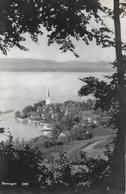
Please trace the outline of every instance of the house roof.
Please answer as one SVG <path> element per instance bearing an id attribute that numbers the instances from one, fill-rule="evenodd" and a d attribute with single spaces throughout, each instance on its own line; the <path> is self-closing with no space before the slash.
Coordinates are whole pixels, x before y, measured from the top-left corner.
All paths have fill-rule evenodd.
<path id="1" fill-rule="evenodd" d="M 59 137 L 58 135 L 59 139 L 61 137 L 66 137 L 66 134 L 62 132 L 63 133 L 60 133 Z"/>

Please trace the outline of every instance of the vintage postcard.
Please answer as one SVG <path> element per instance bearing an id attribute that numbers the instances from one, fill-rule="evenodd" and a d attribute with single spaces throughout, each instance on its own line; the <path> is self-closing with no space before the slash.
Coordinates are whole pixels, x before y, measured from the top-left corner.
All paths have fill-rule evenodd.
<path id="1" fill-rule="evenodd" d="M 56 194 L 72 193 L 99 194 L 125 194 L 125 139 L 126 117 L 126 27 L 126 0 L 120 0 L 19 0 L 0 0 L 0 194 L 10 193 L 15 194 L 31 193 Z"/>

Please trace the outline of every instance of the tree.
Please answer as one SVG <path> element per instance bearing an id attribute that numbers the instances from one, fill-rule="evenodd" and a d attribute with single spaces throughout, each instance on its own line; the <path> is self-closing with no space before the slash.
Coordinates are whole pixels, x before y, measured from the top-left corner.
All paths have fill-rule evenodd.
<path id="1" fill-rule="evenodd" d="M 57 163 L 58 163 L 58 167 L 56 169 L 56 174 L 58 175 L 56 179 L 57 179 L 57 183 L 60 184 L 62 185 L 60 186 L 71 186 L 72 176 L 72 168 L 71 168 L 72 166 L 70 162 L 68 161 L 67 154 L 66 152 L 62 153 L 61 153 L 59 157 L 59 159 Z"/>
<path id="2" fill-rule="evenodd" d="M 23 111 L 23 116 L 25 117 L 29 117 L 31 114 L 33 110 L 33 107 L 31 106 L 27 106 L 23 109 L 22 113 Z"/>
<path id="3" fill-rule="evenodd" d="M 60 127 L 60 122 L 56 121 L 51 124 L 52 126 L 52 130 L 53 128 L 52 133 L 52 138 L 54 142 L 56 142 L 60 133 L 61 133 L 61 127 L 60 129 L 61 125 Z"/>
<path id="4" fill-rule="evenodd" d="M 97 99 L 96 106 L 101 108 L 105 110 L 107 109 L 112 115 L 111 115 L 114 120 L 114 126 L 118 129 L 116 142 L 114 151 L 113 156 L 112 170 L 111 187 L 111 192 L 122 193 L 124 193 L 125 188 L 125 170 L 124 172 L 125 166 L 125 129 L 126 123 L 125 119 L 126 111 L 126 102 L 125 98 L 126 94 L 126 81 L 125 77 L 126 69 L 126 58 L 122 53 L 122 48 L 123 50 L 121 39 L 120 15 L 120 7 L 119 0 L 114 0 L 114 11 L 113 9 L 114 16 L 115 38 L 115 42 L 116 60 L 113 64 L 116 69 L 116 73 L 111 77 L 112 81 L 108 85 L 106 82 L 102 81 L 101 82 L 97 79 L 93 77 L 83 79 L 82 81 L 87 82 L 86 86 L 82 87 L 79 92 L 79 94 L 83 94 L 87 95 L 92 93 L 96 98 Z M 124 2 L 123 4 L 123 14 L 126 9 L 126 5 Z"/>
<path id="5" fill-rule="evenodd" d="M 17 144 L 13 141 L 13 137 L 11 136 L 10 136 L 7 142 L 1 142 L 0 145 L 0 185 L 2 182 L 17 183 L 18 187 L 19 185 L 20 187 L 23 182 L 27 182 L 31 185 L 29 186 L 34 186 L 38 184 L 39 182 L 39 177 L 41 174 L 41 164 L 43 159 L 43 155 L 41 151 L 37 148 L 31 148 L 30 145 L 21 143 L 19 141 Z"/>
<path id="6" fill-rule="evenodd" d="M 116 53 L 117 69 L 118 86 L 116 92 L 117 97 L 119 104 L 119 110 L 118 126 L 117 124 L 118 129 L 117 138 L 114 152 L 113 157 L 113 164 L 112 169 L 113 167 L 112 174 L 112 187 L 117 188 L 117 191 L 120 191 L 120 189 L 123 193 L 125 190 L 125 171 L 124 173 L 125 165 L 125 130 L 126 122 L 125 118 L 126 112 L 126 102 L 125 98 L 126 94 L 126 81 L 125 77 L 126 69 L 126 60 L 122 60 L 124 59 L 122 53 L 121 33 L 120 20 L 119 16 L 120 16 L 119 2 L 121 1 L 117 0 L 114 0 L 114 16 L 115 36 L 115 49 Z M 125 7 L 124 11 L 126 9 L 126 5 L 125 3 Z"/>
<path id="7" fill-rule="evenodd" d="M 110 30 L 105 26 L 103 21 L 99 15 L 99 12 L 103 12 L 107 10 L 101 6 L 99 0 L 84 0 L 86 1 L 78 0 L 72 0 L 74 1 L 66 0 L 59 0 L 61 1 L 53 0 L 25 0 L 27 1 L 22 0 L 18 1 L 19 0 L 12 0 L 10 1 L 6 0 L 2 0 L 0 4 L 0 34 L 1 40 L 0 44 L 1 44 L 0 48 L 4 54 L 7 54 L 8 49 L 14 46 L 24 50 L 28 50 L 22 44 L 23 41 L 25 41 L 23 34 L 28 33 L 30 34 L 33 41 L 38 42 L 38 35 L 43 35 L 43 28 L 40 26 L 44 26 L 49 33 L 47 35 L 49 46 L 55 42 L 60 45 L 60 50 L 64 52 L 69 51 L 73 52 L 77 56 L 74 50 L 75 48 L 72 37 L 78 40 L 82 39 L 87 45 L 93 40 L 95 39 L 97 44 L 101 44 L 105 47 L 112 43 L 109 39 L 109 34 Z M 94 26 L 89 28 L 89 22 L 92 26 L 92 21 L 94 21 Z M 97 27 L 97 23 L 99 23 L 101 27 Z"/>

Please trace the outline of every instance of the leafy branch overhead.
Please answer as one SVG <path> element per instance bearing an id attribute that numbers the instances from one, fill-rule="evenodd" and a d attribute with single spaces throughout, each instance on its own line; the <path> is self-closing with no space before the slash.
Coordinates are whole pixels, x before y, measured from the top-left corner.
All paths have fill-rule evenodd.
<path id="1" fill-rule="evenodd" d="M 24 33 L 29 33 L 33 41 L 38 42 L 38 35 L 42 35 L 44 30 L 42 29 L 46 29 L 48 41 L 48 45 L 55 43 L 60 44 L 60 50 L 64 52 L 69 51 L 73 52 L 77 56 L 78 56 L 75 52 L 74 39 L 78 41 L 80 39 L 84 41 L 84 43 L 88 45 L 91 41 L 96 40 L 97 45 L 101 45 L 104 47 L 108 46 L 113 45 L 113 41 L 111 37 L 111 31 L 107 27 L 102 19 L 101 15 L 111 15 L 111 11 L 107 8 L 102 6 L 99 0 L 57 0 L 19 0 L 21 1 L 15 0 L 2 0 L 0 3 L 0 48 L 5 55 L 9 48 L 15 46 L 23 50 L 28 50 L 22 44 L 25 39 Z"/>
<path id="2" fill-rule="evenodd" d="M 112 124 L 112 123 L 114 124 L 114 128 L 118 128 L 117 127 L 119 123 L 119 102 L 122 101 L 123 95 L 118 96 L 119 85 L 119 81 L 120 75 L 118 71 L 109 76 L 106 76 L 107 79 L 108 77 L 108 81 L 102 81 L 92 76 L 90 77 L 86 77 L 80 80 L 85 83 L 84 84 L 80 89 L 78 92 L 79 96 L 84 96 L 91 95 L 96 98 L 95 109 L 99 108 L 103 111 L 107 111 L 110 117 L 110 119 L 109 123 Z M 123 60 L 122 67 L 121 67 L 124 74 L 124 78 L 122 83 L 123 87 L 125 87 L 126 87 L 126 76 L 125 78 L 126 70 L 126 56 L 122 56 L 122 62 Z M 115 69 L 117 66 L 117 61 L 115 60 L 112 64 Z M 124 88 L 123 88 L 124 94 L 125 97 L 126 92 Z"/>

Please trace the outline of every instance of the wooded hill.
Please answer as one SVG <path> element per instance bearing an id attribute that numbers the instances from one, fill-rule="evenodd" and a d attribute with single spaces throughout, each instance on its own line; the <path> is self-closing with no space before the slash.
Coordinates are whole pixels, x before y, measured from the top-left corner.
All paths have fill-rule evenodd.
<path id="1" fill-rule="evenodd" d="M 61 62 L 51 60 L 47 60 L 29 59 L 23 59 L 5 58 L 7 59 L 1 58 L 0 61 L 0 71 L 4 71 L 25 72 L 49 72 L 47 71 L 54 72 L 112 72 L 113 70 L 109 62 L 98 61 L 98 62 L 75 61 Z"/>

